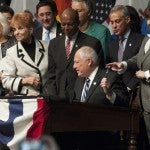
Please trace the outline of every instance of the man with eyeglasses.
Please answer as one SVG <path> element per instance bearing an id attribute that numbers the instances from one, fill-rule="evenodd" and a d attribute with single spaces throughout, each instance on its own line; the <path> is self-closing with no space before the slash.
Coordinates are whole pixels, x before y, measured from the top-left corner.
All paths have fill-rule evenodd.
<path id="1" fill-rule="evenodd" d="M 35 14 L 38 21 L 41 25 L 41 26 L 34 31 L 34 35 L 37 39 L 42 40 L 47 40 L 47 38 L 49 38 L 48 40 L 52 40 L 54 38 L 58 36 L 61 36 L 62 34 L 61 26 L 59 22 L 57 22 L 56 18 L 57 14 L 58 10 L 57 12 L 57 7 L 55 2 L 53 1 L 41 1 L 37 4 L 36 9 L 36 14 Z M 48 33 L 50 35 L 45 35 Z M 47 36 L 48 36 L 50 37 L 46 37 Z"/>

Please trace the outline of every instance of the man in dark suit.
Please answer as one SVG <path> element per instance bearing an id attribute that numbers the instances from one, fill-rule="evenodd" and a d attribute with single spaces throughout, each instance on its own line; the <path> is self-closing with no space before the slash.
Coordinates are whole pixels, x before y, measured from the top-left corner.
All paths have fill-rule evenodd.
<path id="1" fill-rule="evenodd" d="M 65 91 L 68 89 L 72 89 L 74 86 L 75 81 L 77 77 L 77 74 L 73 68 L 73 60 L 75 52 L 81 47 L 85 45 L 91 46 L 92 48 L 96 50 L 99 55 L 100 53 L 101 64 L 103 61 L 103 53 L 100 42 L 97 39 L 83 33 L 79 31 L 78 24 L 79 26 L 79 19 L 77 11 L 74 10 L 70 8 L 69 8 L 65 10 L 64 11 L 61 16 L 60 15 L 62 29 L 65 35 L 56 38 L 51 41 L 49 47 L 49 66 L 48 71 L 49 69 L 48 77 L 49 79 L 46 84 L 44 90 L 46 94 L 53 95 L 58 95 L 61 97 L 65 97 Z M 68 50 L 68 47 L 67 43 L 68 39 L 70 40 L 69 51 L 70 49 L 69 55 L 68 57 L 68 51 L 66 54 L 66 50 Z"/>
<path id="2" fill-rule="evenodd" d="M 57 11 L 58 13 L 57 8 L 55 1 L 42 1 L 38 3 L 36 7 L 36 16 L 37 20 L 40 24 L 41 25 L 39 28 L 38 26 L 36 30 L 35 30 L 33 35 L 38 39 L 41 40 L 46 40 L 45 37 L 46 30 L 47 31 L 49 31 L 49 36 L 50 40 L 51 40 L 56 37 L 59 36 L 63 35 L 62 34 L 61 26 L 59 22 L 57 20 L 56 22 Z"/>
<path id="3" fill-rule="evenodd" d="M 133 32 L 130 27 L 131 27 L 131 23 L 132 21 L 130 18 L 129 10 L 128 10 L 126 6 L 115 6 L 111 9 L 110 13 L 109 18 L 110 16 L 110 22 L 111 22 L 114 33 L 116 36 L 115 40 L 112 41 L 109 45 L 109 51 L 108 62 L 121 61 L 127 60 L 128 59 L 134 56 L 138 53 L 139 50 L 144 37 L 144 36 L 138 33 Z M 136 67 L 129 71 L 128 70 L 122 75 L 124 83 L 125 83 L 127 88 L 129 92 L 129 94 L 136 89 L 137 85 L 138 85 L 139 81 L 135 76 L 135 72 L 137 69 Z M 119 49 L 121 46 L 122 43 L 123 47 L 122 49 Z M 121 57 L 120 54 L 121 50 L 122 52 Z"/>
<path id="4" fill-rule="evenodd" d="M 99 104 L 110 105 L 126 107 L 129 103 L 129 99 L 127 95 L 127 91 L 126 87 L 117 73 L 110 70 L 109 71 L 103 67 L 101 67 L 99 62 L 99 58 L 93 48 L 92 48 L 88 46 L 84 46 L 82 47 L 76 51 L 74 58 L 74 69 L 77 71 L 78 77 L 75 83 L 74 92 L 74 96 L 71 101 L 76 102 L 95 104 Z M 79 149 L 84 150 L 99 149 L 103 149 L 116 150 L 118 145 L 117 145 L 119 141 L 119 136 L 120 135 L 115 132 L 97 132 L 92 131 L 90 132 L 83 132 L 74 134 L 70 137 L 74 137 L 73 141 Z M 90 80 L 87 87 L 87 82 L 86 84 L 87 79 Z"/>
<path id="5" fill-rule="evenodd" d="M 74 60 L 74 66 L 73 66 L 77 72 L 78 76 L 77 80 L 76 81 L 74 91 L 75 89 L 75 96 L 73 100 L 74 101 L 90 103 L 99 104 L 115 105 L 120 106 L 128 106 L 129 102 L 129 98 L 127 96 L 127 90 L 122 80 L 118 74 L 107 69 L 107 70 L 99 65 L 99 59 L 96 53 L 91 47 L 87 46 L 83 46 L 75 53 Z M 82 97 L 85 91 L 85 82 L 87 78 L 90 80 L 88 89 L 86 92 L 86 97 L 82 101 Z"/>

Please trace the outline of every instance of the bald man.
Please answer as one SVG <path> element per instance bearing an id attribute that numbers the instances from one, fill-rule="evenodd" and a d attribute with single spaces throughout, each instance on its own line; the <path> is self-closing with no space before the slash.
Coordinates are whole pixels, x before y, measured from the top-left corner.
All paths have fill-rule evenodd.
<path id="1" fill-rule="evenodd" d="M 74 10 L 70 8 L 66 8 L 63 12 L 60 17 L 61 23 L 61 27 L 64 34 L 63 36 L 59 37 L 56 38 L 51 41 L 49 47 L 49 55 L 48 53 L 49 59 L 49 67 L 48 78 L 49 78 L 45 86 L 44 90 L 44 94 L 53 95 L 57 95 L 61 97 L 65 97 L 65 91 L 68 89 L 73 89 L 77 77 L 77 73 L 76 72 L 73 68 L 73 61 L 74 55 L 77 50 L 78 49 L 83 46 L 89 46 L 96 50 L 100 57 L 103 62 L 103 53 L 102 48 L 100 43 L 97 39 L 85 34 L 80 31 L 78 27 L 79 25 L 79 19 L 77 11 Z M 69 47 L 68 45 L 69 42 Z M 68 51 L 69 48 L 69 53 Z"/>

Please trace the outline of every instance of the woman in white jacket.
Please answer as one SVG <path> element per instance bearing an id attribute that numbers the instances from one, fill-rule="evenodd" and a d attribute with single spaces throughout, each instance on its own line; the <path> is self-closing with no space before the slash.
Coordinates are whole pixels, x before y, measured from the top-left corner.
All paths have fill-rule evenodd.
<path id="1" fill-rule="evenodd" d="M 3 71 L 2 78 L 3 87 L 18 95 L 37 95 L 42 93 L 42 89 L 44 84 L 46 80 L 46 74 L 48 66 L 48 54 L 47 56 L 48 48 L 48 44 L 43 41 L 36 40 L 32 35 L 34 27 L 33 17 L 30 13 L 24 12 L 20 13 L 16 13 L 12 19 L 11 25 L 14 31 L 14 35 L 18 41 L 17 44 L 7 50 L 6 56 L 4 62 L 5 67 Z"/>

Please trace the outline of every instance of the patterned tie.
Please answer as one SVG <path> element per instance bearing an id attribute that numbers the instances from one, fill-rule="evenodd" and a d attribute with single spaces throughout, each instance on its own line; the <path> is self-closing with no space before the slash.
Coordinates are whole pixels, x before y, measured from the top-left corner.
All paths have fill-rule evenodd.
<path id="1" fill-rule="evenodd" d="M 85 81 L 84 87 L 83 88 L 81 98 L 81 102 L 85 102 L 85 100 L 87 95 L 88 89 L 89 91 L 90 79 L 88 77 Z"/>
<path id="2" fill-rule="evenodd" d="M 123 42 L 125 39 L 123 36 L 119 38 L 119 45 L 118 56 L 118 60 L 119 62 L 122 61 L 123 57 L 124 50 L 124 46 Z"/>
<path id="3" fill-rule="evenodd" d="M 71 41 L 70 40 L 72 39 L 68 38 L 67 37 L 66 44 L 66 53 L 67 59 L 69 59 L 71 51 Z"/>
<path id="4" fill-rule="evenodd" d="M 45 41 L 49 42 L 50 40 L 50 34 L 49 36 L 50 32 L 48 29 L 45 33 L 44 38 Z"/>

